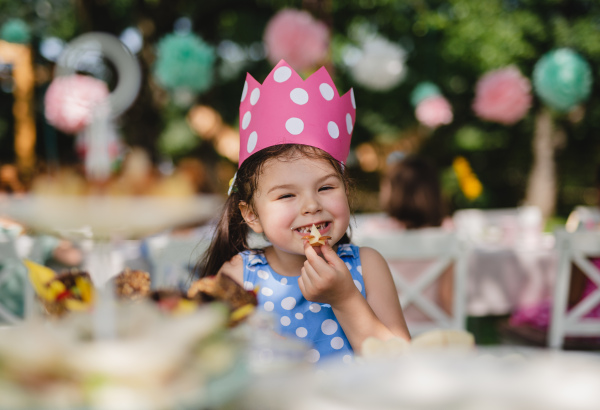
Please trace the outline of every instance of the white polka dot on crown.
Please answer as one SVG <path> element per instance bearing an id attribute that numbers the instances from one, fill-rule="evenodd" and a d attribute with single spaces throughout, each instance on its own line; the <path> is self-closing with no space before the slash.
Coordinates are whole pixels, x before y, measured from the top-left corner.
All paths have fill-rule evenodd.
<path id="1" fill-rule="evenodd" d="M 258 270 L 257 275 L 259 277 L 264 280 L 268 279 L 269 277 L 269 273 L 267 271 L 263 270 Z"/>
<path id="2" fill-rule="evenodd" d="M 351 355 L 344 355 L 342 358 L 343 363 L 348 364 L 352 363 L 353 359 Z"/>
<path id="3" fill-rule="evenodd" d="M 311 363 L 316 363 L 320 358 L 320 353 L 315 349 L 311 349 L 307 352 L 306 357 L 307 361 Z"/>
<path id="4" fill-rule="evenodd" d="M 250 111 L 247 111 L 244 115 L 242 121 L 242 129 L 244 129 L 244 130 L 249 126 L 251 119 L 251 115 Z"/>
<path id="5" fill-rule="evenodd" d="M 274 80 L 279 83 L 282 83 L 286 81 L 290 78 L 292 73 L 290 68 L 285 66 L 282 66 L 277 69 L 274 74 Z"/>
<path id="6" fill-rule="evenodd" d="M 346 125 L 348 133 L 349 134 L 351 134 L 353 129 L 352 118 L 350 114 L 348 112 L 346 115 Z"/>
<path id="7" fill-rule="evenodd" d="M 289 326 L 291 322 L 291 319 L 287 316 L 282 316 L 280 320 L 280 323 L 284 326 Z"/>
<path id="8" fill-rule="evenodd" d="M 261 293 L 266 296 L 270 296 L 273 295 L 273 290 L 267 287 L 263 287 L 261 290 Z"/>
<path id="9" fill-rule="evenodd" d="M 292 310 L 296 305 L 296 301 L 294 297 L 287 297 L 282 300 L 281 303 L 282 308 L 286 310 Z"/>
<path id="10" fill-rule="evenodd" d="M 302 120 L 298 118 L 292 117 L 286 121 L 285 127 L 288 132 L 293 135 L 298 135 L 302 132 L 304 128 L 304 124 Z"/>
<path id="11" fill-rule="evenodd" d="M 339 129 L 337 125 L 334 121 L 330 121 L 327 126 L 328 132 L 331 138 L 336 139 L 339 137 Z"/>
<path id="12" fill-rule="evenodd" d="M 321 306 L 318 304 L 314 303 L 309 306 L 309 310 L 314 313 L 316 313 L 320 311 L 321 310 Z"/>
<path id="13" fill-rule="evenodd" d="M 330 319 L 325 319 L 327 320 L 324 320 L 321 326 L 321 329 L 323 333 L 327 335 L 331 335 L 335 333 L 336 332 L 338 328 L 338 324 L 334 320 Z"/>
<path id="14" fill-rule="evenodd" d="M 281 281 L 280 279 L 281 284 L 285 284 L 283 285 L 287 284 L 288 280 L 287 282 L 287 278 L 281 278 Z"/>
<path id="15" fill-rule="evenodd" d="M 248 88 L 248 84 L 246 80 L 244 83 L 243 91 L 241 97 L 241 102 L 243 102 L 247 94 Z"/>
<path id="16" fill-rule="evenodd" d="M 245 281 L 243 286 L 245 290 L 253 290 L 254 288 L 254 284 L 252 282 L 246 281 Z"/>
<path id="17" fill-rule="evenodd" d="M 350 91 L 351 93 L 351 102 L 354 109 L 356 109 L 356 105 L 354 93 L 352 88 Z"/>
<path id="18" fill-rule="evenodd" d="M 293 102 L 299 105 L 303 105 L 307 103 L 309 99 L 309 95 L 308 94 L 304 89 L 300 88 L 294 88 L 290 93 L 290 97 Z"/>
<path id="19" fill-rule="evenodd" d="M 259 88 L 255 88 L 252 92 L 251 94 L 250 101 L 251 105 L 253 105 L 253 106 L 258 102 L 260 95 L 260 90 Z"/>
<path id="20" fill-rule="evenodd" d="M 360 265 L 356 267 L 356 269 L 362 276 L 362 265 Z"/>
<path id="21" fill-rule="evenodd" d="M 273 311 L 274 307 L 274 303 L 270 301 L 266 301 L 263 306 L 266 311 Z"/>
<path id="22" fill-rule="evenodd" d="M 334 92 L 332 88 L 329 84 L 325 83 L 321 83 L 323 84 L 320 84 L 319 89 L 321 94 L 325 100 L 330 101 L 332 100 L 334 96 Z"/>
<path id="23" fill-rule="evenodd" d="M 298 312 L 298 313 L 295 314 L 296 319 L 301 320 L 305 317 L 304 316 L 303 314 Z"/>
<path id="24" fill-rule="evenodd" d="M 361 283 L 357 280 L 354 280 L 354 282 L 355 286 L 359 289 L 358 290 L 362 292 L 362 287 Z"/>
<path id="25" fill-rule="evenodd" d="M 344 345 L 344 342 L 342 338 L 340 337 L 335 337 L 331 340 L 330 344 L 332 348 L 337 350 L 341 349 Z"/>
<path id="26" fill-rule="evenodd" d="M 298 327 L 296 330 L 296 335 L 301 338 L 303 338 L 307 336 L 308 332 L 306 328 L 302 327 Z"/>
<path id="27" fill-rule="evenodd" d="M 352 264 L 349 262 L 345 262 L 345 264 L 349 271 L 350 270 L 351 272 L 352 268 Z"/>
<path id="28" fill-rule="evenodd" d="M 257 142 L 257 132 L 255 131 L 253 131 L 249 136 L 247 144 L 247 152 L 250 153 L 255 149 Z"/>

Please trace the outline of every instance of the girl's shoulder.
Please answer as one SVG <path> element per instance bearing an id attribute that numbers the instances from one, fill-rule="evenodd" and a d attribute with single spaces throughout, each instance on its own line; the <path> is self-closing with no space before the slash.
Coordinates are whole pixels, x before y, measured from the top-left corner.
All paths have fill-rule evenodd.
<path id="1" fill-rule="evenodd" d="M 366 273 L 376 274 L 379 272 L 389 272 L 389 269 L 387 261 L 384 258 L 378 251 L 370 247 L 366 246 L 359 247 L 359 249 L 361 264 L 363 267 L 363 275 Z"/>

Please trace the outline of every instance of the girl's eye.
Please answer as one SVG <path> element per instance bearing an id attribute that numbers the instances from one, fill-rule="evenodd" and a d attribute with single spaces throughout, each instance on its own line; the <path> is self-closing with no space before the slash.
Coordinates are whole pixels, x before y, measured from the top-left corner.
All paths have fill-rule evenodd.
<path id="1" fill-rule="evenodd" d="M 286 195 L 282 195 L 278 197 L 278 199 L 282 199 L 294 197 L 293 196 L 292 194 L 284 194 Z"/>
<path id="2" fill-rule="evenodd" d="M 320 188 L 319 187 L 319 191 L 321 191 L 333 189 L 333 186 L 324 186 Z"/>

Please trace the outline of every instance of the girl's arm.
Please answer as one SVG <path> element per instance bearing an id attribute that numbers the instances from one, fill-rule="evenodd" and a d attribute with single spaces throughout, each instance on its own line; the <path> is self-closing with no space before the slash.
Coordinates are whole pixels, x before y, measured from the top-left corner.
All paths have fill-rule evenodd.
<path id="1" fill-rule="evenodd" d="M 216 275 L 226 274 L 236 281 L 239 284 L 243 286 L 243 259 L 240 255 L 236 255 L 231 258 L 228 262 L 224 263 Z"/>
<path id="2" fill-rule="evenodd" d="M 363 270 L 363 275 L 368 299 L 364 298 L 356 287 L 346 265 L 329 245 L 320 246 L 324 259 L 320 257 L 310 245 L 305 244 L 305 253 L 307 257 L 299 282 L 300 288 L 306 299 L 317 302 L 330 304 L 338 320 L 355 352 L 359 353 L 365 338 L 374 337 L 385 340 L 395 337 L 399 337 L 409 340 L 410 336 L 404 319 L 399 301 L 387 263 L 378 252 L 370 248 L 361 248 L 361 259 Z"/>

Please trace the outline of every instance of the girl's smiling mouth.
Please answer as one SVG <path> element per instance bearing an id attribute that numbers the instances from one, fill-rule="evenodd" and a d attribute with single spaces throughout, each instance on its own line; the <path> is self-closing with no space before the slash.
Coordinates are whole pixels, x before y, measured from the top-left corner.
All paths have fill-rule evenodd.
<path id="1" fill-rule="evenodd" d="M 321 234 L 325 233 L 329 230 L 330 222 L 321 222 L 319 223 L 314 223 L 314 224 Z M 302 235 L 310 234 L 313 223 L 311 223 L 311 224 L 297 228 L 292 228 L 297 232 L 298 232 Z"/>

